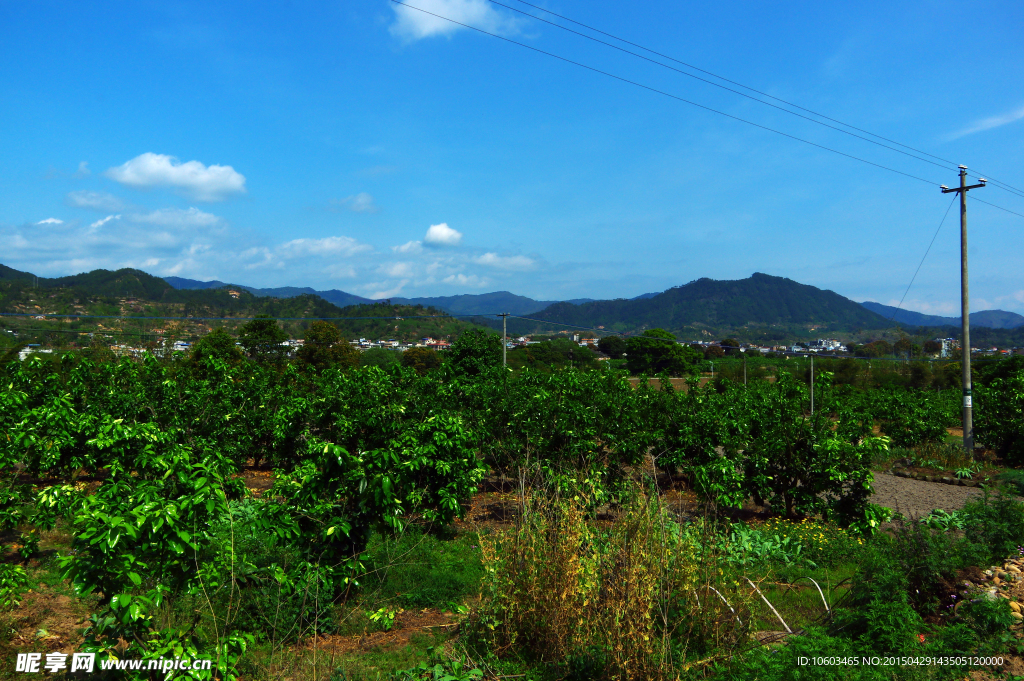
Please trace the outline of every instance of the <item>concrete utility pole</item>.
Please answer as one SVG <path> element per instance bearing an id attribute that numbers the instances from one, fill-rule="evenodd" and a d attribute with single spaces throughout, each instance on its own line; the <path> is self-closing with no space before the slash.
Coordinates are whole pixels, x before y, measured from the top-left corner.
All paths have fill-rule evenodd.
<path id="1" fill-rule="evenodd" d="M 503 367 L 506 367 L 507 336 L 506 327 L 506 321 L 508 316 L 510 316 L 510 313 L 502 313 L 497 316 L 501 316 L 503 320 L 502 347 Z"/>
<path id="2" fill-rule="evenodd" d="M 814 414 L 814 356 L 812 353 L 810 359 L 810 411 L 812 417 Z"/>
<path id="3" fill-rule="evenodd" d="M 973 455 L 974 443 L 973 428 L 971 371 L 970 367 L 971 353 L 969 315 L 968 282 L 967 225 L 967 191 L 986 186 L 985 178 L 979 178 L 979 184 L 966 186 L 967 166 L 959 165 L 960 186 L 952 189 L 941 184 L 942 193 L 960 193 L 961 233 L 961 270 L 962 360 L 963 412 L 963 444 L 968 453 Z"/>

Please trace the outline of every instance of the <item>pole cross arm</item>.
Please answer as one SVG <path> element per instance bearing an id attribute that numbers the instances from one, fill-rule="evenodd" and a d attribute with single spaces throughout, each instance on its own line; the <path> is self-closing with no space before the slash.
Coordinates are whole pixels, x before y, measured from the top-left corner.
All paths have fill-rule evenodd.
<path id="1" fill-rule="evenodd" d="M 984 187 L 987 186 L 986 183 L 981 183 L 977 184 L 963 187 L 959 187 L 949 188 L 944 186 L 940 188 L 942 193 L 957 193 L 962 191 L 966 191 L 971 189 Z"/>

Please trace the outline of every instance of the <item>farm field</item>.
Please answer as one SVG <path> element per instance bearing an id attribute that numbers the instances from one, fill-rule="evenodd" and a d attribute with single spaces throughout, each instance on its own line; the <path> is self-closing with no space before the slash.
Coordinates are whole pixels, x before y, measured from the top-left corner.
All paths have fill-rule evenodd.
<path id="1" fill-rule="evenodd" d="M 1021 620 L 1024 507 L 1019 501 L 1024 370 L 1012 360 L 985 367 L 976 380 L 977 439 L 987 446 L 967 455 L 957 438 L 959 390 L 860 380 L 841 383 L 826 369 L 814 376 L 815 409 L 802 371 L 757 367 L 745 384 L 732 375 L 652 383 L 600 368 L 507 371 L 488 337 L 470 332 L 436 366 L 350 366 L 326 351 L 295 360 L 251 359 L 211 347 L 188 356 L 97 361 L 72 353 L 9 362 L 0 367 L 3 497 L 0 507 L 0 647 L 5 660 L 92 653 L 98 678 L 163 678 L 165 670 L 99 669 L 116 661 L 210 660 L 210 669 L 170 669 L 171 678 L 276 679 L 740 679 L 833 678 L 1005 678 L 1023 674 Z M 951 658 L 951 664 L 800 667 L 799 658 L 877 658 Z"/>

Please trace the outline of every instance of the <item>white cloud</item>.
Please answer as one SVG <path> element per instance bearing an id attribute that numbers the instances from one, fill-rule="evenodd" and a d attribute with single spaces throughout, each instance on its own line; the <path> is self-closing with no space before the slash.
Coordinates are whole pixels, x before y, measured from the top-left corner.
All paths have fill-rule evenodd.
<path id="1" fill-rule="evenodd" d="M 478 288 L 489 284 L 490 280 L 485 277 L 480 277 L 477 275 L 466 275 L 461 273 L 448 276 L 442 280 L 445 283 Z"/>
<path id="2" fill-rule="evenodd" d="M 493 5 L 484 0 L 415 0 L 409 5 L 396 3 L 392 5 L 395 15 L 395 20 L 389 29 L 393 35 L 407 41 L 413 41 L 433 36 L 446 36 L 464 28 L 452 21 L 500 34 L 515 34 L 518 30 L 519 22 L 496 11 Z"/>
<path id="3" fill-rule="evenodd" d="M 398 246 L 393 246 L 392 250 L 399 253 L 418 253 L 422 251 L 422 241 L 410 241 L 406 243 Z"/>
<path id="4" fill-rule="evenodd" d="M 378 272 L 387 276 L 397 278 L 410 277 L 414 271 L 414 264 L 407 262 L 395 262 L 393 263 L 387 263 L 383 264 L 378 268 Z"/>
<path id="5" fill-rule="evenodd" d="M 129 220 L 136 223 L 164 226 L 195 227 L 216 227 L 222 225 L 221 218 L 193 207 L 186 209 L 168 208 L 156 210 L 146 214 L 133 214 L 128 216 Z"/>
<path id="6" fill-rule="evenodd" d="M 357 276 L 357 272 L 353 266 L 346 264 L 333 264 L 324 269 L 325 274 L 332 279 L 349 278 L 354 278 Z"/>
<path id="7" fill-rule="evenodd" d="M 989 117 L 976 121 L 964 129 L 946 136 L 946 141 L 951 141 L 971 134 L 999 127 L 1024 119 L 1024 105 L 1020 108 L 1005 114 Z"/>
<path id="8" fill-rule="evenodd" d="M 400 293 L 404 286 L 408 284 L 408 280 L 402 280 L 396 285 L 390 288 L 377 290 L 373 291 L 367 295 L 368 298 L 375 299 L 385 299 L 394 297 Z M 372 289 L 378 287 L 387 285 L 387 282 L 382 283 L 378 282 L 376 283 L 369 284 L 362 288 L 368 288 Z"/>
<path id="9" fill-rule="evenodd" d="M 331 204 L 342 206 L 354 212 L 375 213 L 379 211 L 379 207 L 374 202 L 373 196 L 365 192 L 361 192 L 357 194 L 352 195 L 340 200 L 334 200 Z"/>
<path id="10" fill-rule="evenodd" d="M 474 259 L 476 263 L 482 265 L 504 270 L 523 271 L 534 268 L 535 263 L 532 259 L 525 256 L 508 256 L 504 257 L 492 252 L 488 252 Z"/>
<path id="11" fill-rule="evenodd" d="M 450 227 L 445 223 L 435 225 L 431 225 L 427 231 L 423 241 L 428 245 L 445 246 L 453 246 L 458 245 L 461 241 L 464 234 Z"/>
<path id="12" fill-rule="evenodd" d="M 65 198 L 65 203 L 70 206 L 80 208 L 84 208 L 104 212 L 108 212 L 121 210 L 124 206 L 121 200 L 111 194 L 84 190 L 69 192 Z"/>
<path id="13" fill-rule="evenodd" d="M 111 168 L 104 172 L 105 176 L 127 186 L 139 189 L 147 189 L 157 187 L 172 187 L 200 201 L 220 201 L 234 194 L 246 193 L 245 177 L 229 166 L 215 165 L 207 166 L 196 160 L 181 163 L 176 157 L 148 152 L 140 155 L 115 168 Z"/>
<path id="14" fill-rule="evenodd" d="M 36 223 L 38 225 L 47 225 L 51 224 L 56 225 L 63 224 L 64 221 L 56 218 L 50 217 L 52 218 L 47 218 Z"/>
<path id="15" fill-rule="evenodd" d="M 75 177 L 82 178 L 87 177 L 91 175 L 91 171 L 88 167 L 88 164 L 85 160 L 79 163 L 77 172 L 75 173 Z"/>
<path id="16" fill-rule="evenodd" d="M 121 215 L 109 215 L 106 217 L 98 220 L 89 225 L 89 231 L 92 232 L 112 220 L 116 220 L 121 218 Z"/>
<path id="17" fill-rule="evenodd" d="M 294 258 L 304 256 L 322 256 L 333 255 L 350 256 L 372 250 L 370 245 L 358 242 L 355 238 L 341 236 L 318 239 L 307 239 L 303 238 L 292 240 L 279 247 L 278 254 L 284 258 Z"/>

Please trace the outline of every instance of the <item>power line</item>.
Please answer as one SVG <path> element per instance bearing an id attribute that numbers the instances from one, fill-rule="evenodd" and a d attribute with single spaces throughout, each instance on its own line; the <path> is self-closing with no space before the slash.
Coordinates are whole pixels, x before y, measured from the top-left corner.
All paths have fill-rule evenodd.
<path id="1" fill-rule="evenodd" d="M 952 160 L 940 163 L 876 141 L 779 106 L 732 88 L 663 63 L 632 51 L 518 9 L 495 0 L 487 1 L 563 30 L 644 60 L 683 75 L 771 107 L 786 113 L 856 138 L 936 166 L 945 169 L 951 165 L 957 165 Z M 673 61 L 765 96 L 819 116 L 856 130 L 861 130 L 837 120 L 812 111 L 708 72 L 686 63 L 588 26 L 587 28 Z M 929 156 L 926 152 L 920 152 L 897 142 L 892 143 Z M 575 23 L 580 23 L 554 13 L 551 14 Z M 861 132 L 885 139 L 866 131 Z M 528 3 L 522 3 L 534 7 Z"/>
<path id="2" fill-rule="evenodd" d="M 898 305 L 894 311 L 890 320 L 890 325 L 894 320 L 895 316 L 899 312 L 902 305 L 924 262 L 939 233 L 957 196 L 954 196 L 946 210 L 940 223 L 928 247 L 908 285 Z"/>
<path id="3" fill-rule="evenodd" d="M 479 28 L 414 6 L 400 0 L 389 0 L 394 3 L 478 32 L 585 69 L 670 98 L 710 112 L 810 145 L 820 149 L 935 186 L 939 183 L 840 151 L 725 112 L 684 98 L 659 89 L 588 65 Z"/>
<path id="4" fill-rule="evenodd" d="M 968 198 L 990 206 L 1006 212 L 1020 217 L 1024 217 L 1024 214 L 1019 213 L 1002 207 L 991 203 L 981 199 L 976 198 L 972 196 L 968 195 Z"/>
<path id="5" fill-rule="evenodd" d="M 520 3 L 642 50 L 757 94 L 846 127 L 950 165 L 956 165 L 956 162 L 949 160 L 885 137 L 764 92 L 633 42 L 522 0 L 515 0 Z M 744 93 L 683 71 L 623 48 L 555 23 L 495 0 L 488 0 L 495 4 L 585 38 L 613 48 L 709 84 L 745 97 L 818 124 L 938 166 L 945 167 L 936 163 L 821 122 L 778 106 Z M 989 177 L 988 180 L 1006 191 L 1024 197 L 1024 191 Z M 979 170 L 979 177 L 986 175 Z"/>

